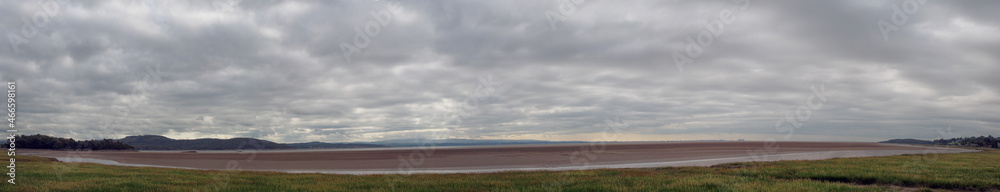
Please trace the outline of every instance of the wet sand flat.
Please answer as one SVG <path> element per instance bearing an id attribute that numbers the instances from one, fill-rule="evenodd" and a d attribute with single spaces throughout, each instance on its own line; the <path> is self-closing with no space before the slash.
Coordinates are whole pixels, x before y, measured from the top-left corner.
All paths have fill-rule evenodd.
<path id="1" fill-rule="evenodd" d="M 859 142 L 777 142 L 766 155 L 750 152 L 755 150 L 761 152 L 765 151 L 765 142 L 659 142 L 655 143 L 630 143 L 584 144 L 483 146 L 463 147 L 432 147 L 399 149 L 387 148 L 317 151 L 296 151 L 292 150 L 272 151 L 213 152 L 184 153 L 176 152 L 81 152 L 38 150 L 18 150 L 23 154 L 57 158 L 63 161 L 84 158 L 112 161 L 123 164 L 202 169 L 224 170 L 228 169 L 357 174 L 406 173 L 487 172 L 509 170 L 555 170 L 601 168 L 651 167 L 664 166 L 705 166 L 722 163 L 767 160 L 822 159 L 840 157 L 882 156 L 904 154 L 969 152 L 973 150 Z"/>

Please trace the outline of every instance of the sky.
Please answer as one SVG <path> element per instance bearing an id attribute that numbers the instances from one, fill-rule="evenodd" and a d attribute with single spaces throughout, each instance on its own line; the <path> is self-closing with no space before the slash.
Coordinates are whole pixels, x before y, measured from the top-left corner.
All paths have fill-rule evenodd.
<path id="1" fill-rule="evenodd" d="M 279 142 L 354 142 L 412 138 L 517 139 L 596 141 L 764 140 L 787 141 L 877 141 L 896 138 L 930 139 L 1000 134 L 1000 14 L 998 1 L 773 1 L 751 0 L 717 1 L 604 0 L 536 1 L 372 1 L 193 1 L 0 1 L 0 52 L 0 79 L 16 82 L 16 123 L 19 134 L 42 134 L 80 139 L 120 138 L 131 135 L 162 135 L 177 139 L 251 137 Z"/>

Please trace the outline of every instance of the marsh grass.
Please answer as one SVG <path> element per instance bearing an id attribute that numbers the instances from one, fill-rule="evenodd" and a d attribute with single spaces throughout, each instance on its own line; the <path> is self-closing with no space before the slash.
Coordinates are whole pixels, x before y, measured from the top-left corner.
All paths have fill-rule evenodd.
<path id="1" fill-rule="evenodd" d="M 607 169 L 572 171 L 519 171 L 473 174 L 360 175 L 298 174 L 274 172 L 189 170 L 181 169 L 113 166 L 89 163 L 65 163 L 46 158 L 27 156 L 17 156 L 17 185 L 3 184 L 0 191 L 897 191 L 903 189 L 927 191 L 934 190 L 962 190 L 985 191 L 1000 189 L 1000 150 L 967 153 L 908 155 L 882 157 L 844 158 L 810 161 L 759 162 L 726 164 L 709 167 L 678 167 L 627 169 Z"/>

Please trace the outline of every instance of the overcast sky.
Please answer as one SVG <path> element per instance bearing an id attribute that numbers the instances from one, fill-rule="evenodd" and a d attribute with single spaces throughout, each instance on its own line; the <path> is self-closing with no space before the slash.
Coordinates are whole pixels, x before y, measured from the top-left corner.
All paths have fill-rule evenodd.
<path id="1" fill-rule="evenodd" d="M 108 138 L 150 134 L 180 139 L 250 137 L 282 142 L 337 142 L 416 138 L 526 139 L 557 140 L 768 140 L 876 141 L 894 138 L 930 138 L 1000 134 L 1000 2 L 996 1 L 730 1 L 420 1 L 120 1 L 78 2 L 1 0 L 0 5 L 0 30 L 6 37 L 0 47 L 0 79 L 17 82 L 17 122 L 21 134 L 43 134 L 81 139 Z"/>

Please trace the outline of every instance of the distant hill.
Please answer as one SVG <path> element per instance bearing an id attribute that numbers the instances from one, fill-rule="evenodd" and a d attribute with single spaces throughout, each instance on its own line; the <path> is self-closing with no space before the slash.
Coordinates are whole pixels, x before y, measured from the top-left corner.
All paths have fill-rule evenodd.
<path id="1" fill-rule="evenodd" d="M 164 136 L 154 135 L 142 135 L 140 136 L 128 136 L 118 141 L 132 146 L 140 150 L 242 150 L 265 149 L 296 149 L 319 148 L 356 148 L 379 147 L 388 147 L 383 145 L 359 143 L 326 143 L 322 142 L 292 143 L 283 144 L 269 141 L 251 138 L 213 139 L 195 139 L 191 140 L 177 139 L 172 139 Z"/>
<path id="2" fill-rule="evenodd" d="M 140 136 L 130 136 L 117 140 L 123 143 L 133 146 L 140 150 L 226 150 L 249 149 L 290 149 L 294 147 L 269 141 L 250 138 L 214 139 L 177 140 L 157 135 L 142 135 Z"/>
<path id="3" fill-rule="evenodd" d="M 527 144 L 546 144 L 569 143 L 587 143 L 582 141 L 553 141 L 531 140 L 486 140 L 464 139 L 397 139 L 393 140 L 387 140 L 372 142 L 364 142 L 367 144 L 372 144 L 389 146 L 394 147 L 408 147 L 428 145 L 432 144 L 436 146 L 463 146 L 486 145 L 504 145 Z"/>
<path id="4" fill-rule="evenodd" d="M 890 139 L 892 140 L 882 141 L 877 143 L 887 143 L 906 144 L 932 144 L 932 141 L 915 139 Z"/>
<path id="5" fill-rule="evenodd" d="M 432 144 L 436 146 L 457 146 L 490 145 L 533 144 L 576 143 L 587 143 L 580 141 L 552 141 L 530 140 L 485 140 L 463 139 L 435 139 L 431 140 L 423 139 L 401 139 L 370 142 L 332 143 L 318 142 L 296 143 L 277 143 L 265 140 L 249 138 L 217 139 L 202 139 L 184 140 L 173 139 L 157 135 L 143 135 L 139 136 L 130 136 L 117 140 L 123 143 L 132 146 L 140 150 L 212 150 L 263 149 L 300 149 L 323 148 L 359 148 L 382 147 L 409 147 L 427 145 Z"/>
<path id="6" fill-rule="evenodd" d="M 335 143 L 313 142 L 306 143 L 290 143 L 286 145 L 296 148 L 304 149 L 315 148 L 361 148 L 382 147 L 389 147 L 384 145 L 369 144 L 359 143 Z"/>

